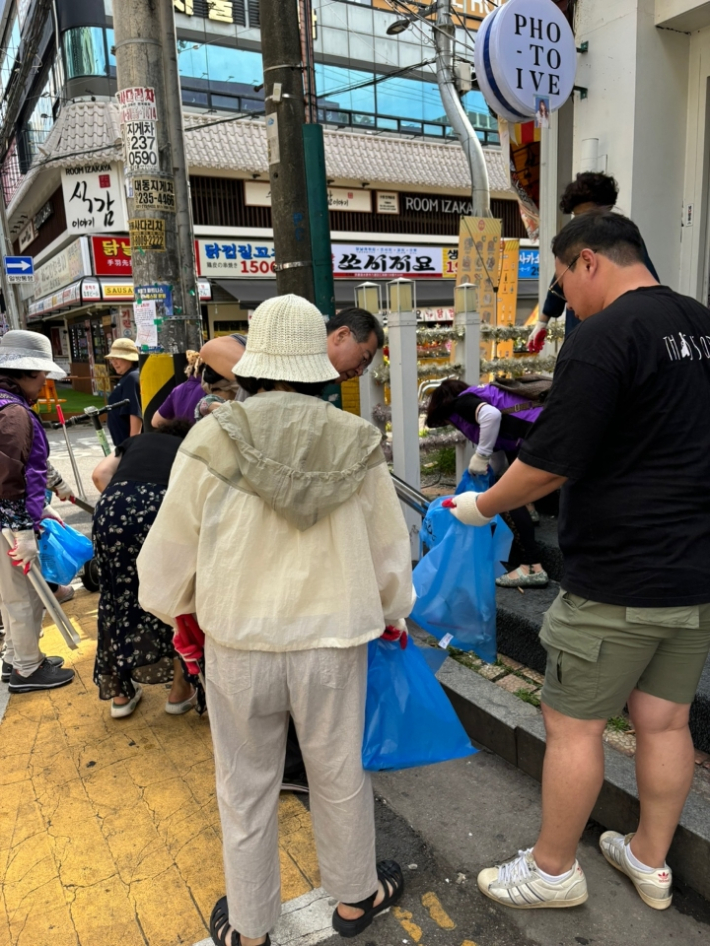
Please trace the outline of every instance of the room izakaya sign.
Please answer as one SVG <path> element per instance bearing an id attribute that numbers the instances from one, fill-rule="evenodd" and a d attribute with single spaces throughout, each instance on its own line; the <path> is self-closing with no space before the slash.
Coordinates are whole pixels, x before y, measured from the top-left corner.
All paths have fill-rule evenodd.
<path id="1" fill-rule="evenodd" d="M 549 114 L 563 106 L 573 91 L 577 61 L 575 38 L 568 21 L 552 0 L 509 0 L 486 17 L 478 33 L 475 49 L 475 63 L 477 79 L 487 103 L 496 114 L 514 123 L 526 122 L 536 116 L 544 128 Z"/>

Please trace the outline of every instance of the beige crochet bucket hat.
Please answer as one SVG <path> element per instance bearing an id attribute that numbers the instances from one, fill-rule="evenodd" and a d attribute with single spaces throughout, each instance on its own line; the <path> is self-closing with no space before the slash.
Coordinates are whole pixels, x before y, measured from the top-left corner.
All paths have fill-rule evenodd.
<path id="1" fill-rule="evenodd" d="M 29 371 L 40 371 L 47 372 L 50 379 L 55 380 L 61 380 L 66 377 L 66 372 L 53 361 L 52 349 L 49 338 L 37 332 L 22 330 L 10 330 L 0 338 L 0 370 L 4 368 Z"/>
<path id="2" fill-rule="evenodd" d="M 139 359 L 139 351 L 134 341 L 129 338 L 119 338 L 113 341 L 110 351 L 105 357 L 107 359 L 123 359 L 128 361 L 137 362 Z"/>
<path id="3" fill-rule="evenodd" d="M 324 318 L 318 309 L 304 298 L 291 294 L 268 299 L 257 307 L 251 319 L 245 353 L 232 370 L 239 377 L 278 380 L 288 382 L 313 383 L 335 381 L 339 376 L 327 356 L 327 337 Z"/>

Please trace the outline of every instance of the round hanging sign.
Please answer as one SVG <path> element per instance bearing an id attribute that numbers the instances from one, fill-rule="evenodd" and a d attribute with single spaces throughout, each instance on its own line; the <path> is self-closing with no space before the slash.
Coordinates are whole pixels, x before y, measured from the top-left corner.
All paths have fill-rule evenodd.
<path id="1" fill-rule="evenodd" d="M 504 5 L 497 8 L 486 17 L 478 31 L 475 49 L 475 65 L 478 84 L 490 108 L 501 117 L 515 123 L 526 122 L 534 117 L 541 127 L 546 127 L 551 112 L 560 108 L 573 92 L 577 65 L 576 42 L 568 21 L 552 0 L 509 0 Z"/>

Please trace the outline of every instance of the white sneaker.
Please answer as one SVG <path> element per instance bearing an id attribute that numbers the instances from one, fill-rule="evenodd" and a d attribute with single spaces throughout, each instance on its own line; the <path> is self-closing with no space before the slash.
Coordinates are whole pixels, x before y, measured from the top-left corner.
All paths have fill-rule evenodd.
<path id="1" fill-rule="evenodd" d="M 500 866 L 486 869 L 478 874 L 477 881 L 480 891 L 491 899 L 505 906 L 521 909 L 544 908 L 563 908 L 581 905 L 588 899 L 588 893 L 586 879 L 581 867 L 576 860 L 568 878 L 556 883 L 550 883 L 542 878 L 532 854 L 532 848 L 525 851 L 519 851 L 518 856 Z"/>
<path id="2" fill-rule="evenodd" d="M 657 910 L 664 910 L 671 906 L 672 900 L 672 872 L 668 866 L 649 872 L 639 870 L 632 865 L 628 858 L 628 846 L 634 835 L 630 834 L 626 836 L 614 831 L 607 831 L 600 836 L 600 848 L 606 860 L 615 868 L 625 874 L 630 878 L 642 900 L 650 907 Z"/>

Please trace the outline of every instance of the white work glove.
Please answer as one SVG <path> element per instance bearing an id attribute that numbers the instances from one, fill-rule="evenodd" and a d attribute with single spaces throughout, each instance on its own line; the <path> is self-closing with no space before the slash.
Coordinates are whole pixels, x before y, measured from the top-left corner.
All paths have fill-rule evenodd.
<path id="1" fill-rule="evenodd" d="M 388 622 L 388 626 L 390 626 L 403 633 L 408 633 L 407 623 L 405 619 L 400 619 Z"/>
<path id="2" fill-rule="evenodd" d="M 13 532 L 14 544 L 7 552 L 16 567 L 22 567 L 24 574 L 28 573 L 32 564 L 38 561 L 39 553 L 35 534 L 33 530 L 23 530 L 21 531 Z"/>
<path id="3" fill-rule="evenodd" d="M 42 514 L 42 519 L 53 519 L 60 523 L 63 528 L 65 525 L 64 521 L 59 514 L 54 511 L 50 505 L 46 505 L 43 509 Z"/>
<path id="4" fill-rule="evenodd" d="M 533 352 L 540 352 L 544 345 L 548 330 L 548 323 L 539 319 L 536 323 L 529 337 L 527 344 L 528 351 Z"/>
<path id="5" fill-rule="evenodd" d="M 473 476 L 486 474 L 489 467 L 490 457 L 483 456 L 477 452 L 472 457 L 468 465 L 468 471 Z"/>
<path id="6" fill-rule="evenodd" d="M 487 518 L 480 513 L 477 506 L 477 498 L 481 494 L 469 491 L 452 497 L 444 503 L 445 507 L 449 509 L 453 516 L 459 520 L 462 524 L 473 526 L 484 526 L 489 524 L 493 518 Z"/>
<path id="7" fill-rule="evenodd" d="M 72 500 L 74 497 L 72 490 L 65 481 L 62 480 L 53 490 L 59 499 L 62 501 Z"/>

